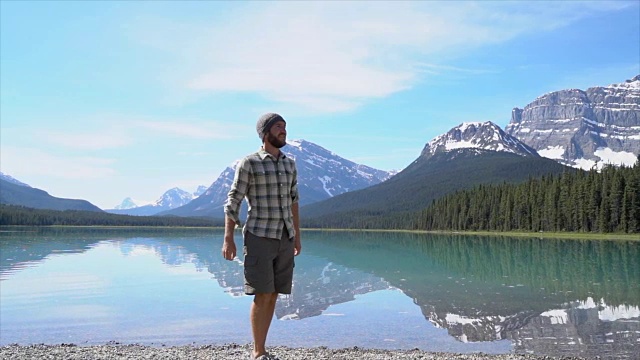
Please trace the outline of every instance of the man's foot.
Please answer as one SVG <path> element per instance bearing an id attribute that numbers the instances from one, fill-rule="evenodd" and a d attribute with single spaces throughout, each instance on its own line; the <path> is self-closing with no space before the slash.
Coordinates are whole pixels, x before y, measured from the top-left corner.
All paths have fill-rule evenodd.
<path id="1" fill-rule="evenodd" d="M 264 354 L 254 358 L 256 360 L 279 360 L 279 358 L 275 356 L 268 353 Z"/>

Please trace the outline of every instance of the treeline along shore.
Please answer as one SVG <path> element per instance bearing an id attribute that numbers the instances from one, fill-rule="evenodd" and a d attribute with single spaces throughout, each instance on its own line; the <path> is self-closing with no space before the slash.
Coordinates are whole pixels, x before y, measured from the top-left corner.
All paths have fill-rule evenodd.
<path id="1" fill-rule="evenodd" d="M 0 207 L 0 226 L 124 226 L 167 227 L 206 227 L 223 226 L 223 219 L 166 216 L 138 216 L 114 214 L 103 212 L 72 210 L 59 211 L 59 210 L 36 209 L 19 206 L 2 204 Z"/>

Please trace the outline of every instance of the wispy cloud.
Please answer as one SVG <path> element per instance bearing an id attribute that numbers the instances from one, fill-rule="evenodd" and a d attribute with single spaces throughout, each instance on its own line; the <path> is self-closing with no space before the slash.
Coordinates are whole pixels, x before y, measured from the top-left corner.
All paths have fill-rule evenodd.
<path id="1" fill-rule="evenodd" d="M 68 179 L 95 179 L 113 176 L 116 172 L 113 167 L 115 160 L 110 158 L 105 158 L 85 156 L 80 156 L 56 155 L 34 148 L 30 148 L 10 146 L 3 146 L 0 157 L 2 164 L 2 169 L 16 178 L 36 176 L 47 176 Z"/>
<path id="2" fill-rule="evenodd" d="M 30 133 L 38 142 L 52 144 L 62 148 L 89 151 L 95 151 L 128 147 L 143 139 L 147 143 L 158 137 L 163 137 L 202 140 L 225 140 L 234 139 L 252 130 L 245 125 L 236 124 L 231 121 L 225 122 L 200 119 L 185 119 L 181 120 L 167 119 L 152 119 L 148 117 L 139 118 L 128 116 L 88 116 L 83 118 L 86 126 L 79 129 L 74 126 L 70 126 L 63 131 L 56 128 L 50 129 L 42 127 L 35 129 L 22 128 L 21 133 Z"/>
<path id="3" fill-rule="evenodd" d="M 239 133 L 237 125 L 209 122 L 204 124 L 200 123 L 177 122 L 169 121 L 138 121 L 132 124 L 132 125 L 144 131 L 151 131 L 177 137 L 196 139 L 232 139 L 237 137 Z"/>
<path id="4" fill-rule="evenodd" d="M 183 74 L 186 88 L 200 92 L 232 92 L 255 93 L 269 100 L 302 107 L 318 112 L 336 112 L 354 109 L 372 99 L 383 97 L 408 89 L 426 76 L 448 71 L 473 73 L 483 70 L 463 69 L 450 65 L 450 61 L 476 48 L 507 41 L 528 33 L 554 30 L 597 12 L 618 10 L 628 6 L 633 6 L 633 2 L 600 2 L 586 1 L 554 2 L 553 7 L 547 2 L 458 1 L 452 2 L 271 2 L 246 4 L 236 12 L 226 13 L 224 19 L 215 19 L 215 24 L 188 25 L 154 19 L 148 21 L 138 33 L 146 45 L 164 51 L 191 66 Z"/>
<path id="5" fill-rule="evenodd" d="M 89 132 L 83 131 L 79 132 L 75 132 L 71 129 L 63 132 L 63 131 L 39 129 L 35 131 L 34 136 L 41 140 L 61 147 L 72 148 L 80 150 L 96 150 L 116 148 L 127 146 L 133 142 L 132 138 L 124 132 L 118 132 L 111 129 L 105 130 L 98 130 L 94 132 Z"/>

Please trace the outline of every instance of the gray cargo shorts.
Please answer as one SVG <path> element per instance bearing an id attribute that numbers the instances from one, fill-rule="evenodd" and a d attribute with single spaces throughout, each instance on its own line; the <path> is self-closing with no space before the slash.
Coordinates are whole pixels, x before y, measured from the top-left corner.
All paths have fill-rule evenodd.
<path id="1" fill-rule="evenodd" d="M 254 295 L 257 293 L 270 293 L 291 294 L 293 274 L 293 269 L 295 265 L 294 258 L 294 239 L 290 237 L 285 227 L 281 239 L 266 238 L 257 236 L 247 231 L 244 232 L 244 290 L 247 295 Z"/>

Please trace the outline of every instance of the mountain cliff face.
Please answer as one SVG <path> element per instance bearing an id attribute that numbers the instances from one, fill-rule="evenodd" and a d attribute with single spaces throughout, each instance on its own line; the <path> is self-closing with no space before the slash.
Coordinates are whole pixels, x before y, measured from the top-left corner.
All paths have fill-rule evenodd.
<path id="1" fill-rule="evenodd" d="M 283 152 L 295 160 L 298 172 L 298 183 L 300 195 L 300 204 L 304 205 L 327 199 L 346 192 L 361 189 L 381 182 L 391 177 L 394 173 L 376 169 L 347 160 L 311 142 L 303 140 L 290 140 L 286 146 L 282 148 Z M 161 213 L 182 216 L 206 216 L 223 217 L 223 206 L 233 181 L 235 170 L 239 161 L 235 161 L 231 166 L 226 168 L 204 194 L 186 205 L 170 211 Z"/>
<path id="2" fill-rule="evenodd" d="M 543 95 L 522 109 L 514 108 L 510 122 L 505 129 L 507 133 L 517 138 L 534 149 L 542 156 L 553 159 L 567 165 L 584 169 L 600 168 L 607 163 L 630 166 L 634 164 L 640 151 L 640 74 L 632 79 L 619 84 L 615 84 L 604 87 L 592 87 L 585 91 L 577 89 L 563 90 Z"/>

